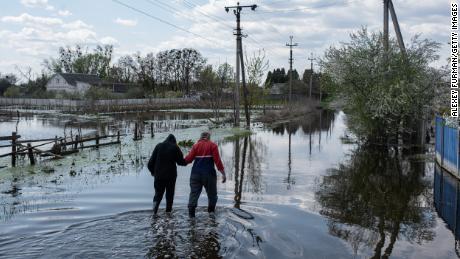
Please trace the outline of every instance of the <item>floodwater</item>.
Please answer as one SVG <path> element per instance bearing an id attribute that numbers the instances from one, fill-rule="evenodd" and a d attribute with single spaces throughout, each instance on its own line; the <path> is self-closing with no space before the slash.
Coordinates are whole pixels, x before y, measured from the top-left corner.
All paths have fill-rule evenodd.
<path id="1" fill-rule="evenodd" d="M 229 138 L 235 131 L 228 128 L 208 128 L 205 112 L 175 111 L 135 115 L 107 115 L 96 118 L 71 116 L 29 115 L 19 120 L 7 118 L 0 122 L 0 135 L 7 135 L 16 130 L 26 139 L 37 138 L 51 138 L 81 128 L 83 133 L 96 131 L 109 134 L 119 130 L 127 134 L 119 145 L 84 150 L 60 160 L 41 160 L 34 168 L 28 165 L 27 159 L 20 160 L 21 167 L 0 169 L 0 257 L 9 258 L 144 258 L 386 258 L 456 258 L 457 211 L 451 203 L 458 201 L 457 181 L 437 167 L 427 156 L 411 152 L 385 151 L 344 141 L 347 137 L 346 116 L 341 112 L 324 111 L 305 119 L 268 128 L 254 123 L 254 135 L 237 138 Z M 211 216 L 206 212 L 207 196 L 202 194 L 196 219 L 190 220 L 187 215 L 190 167 L 179 167 L 173 214 L 164 213 L 164 203 L 157 217 L 152 216 L 153 181 L 145 166 L 153 147 L 170 133 L 174 133 L 179 140 L 196 139 L 202 130 L 212 130 L 214 140 L 218 142 L 227 173 L 227 183 L 218 183 L 219 198 L 217 212 Z M 132 141 L 133 122 L 141 120 L 145 124 L 154 123 L 155 138 L 151 138 L 147 128 L 143 141 Z M 1 159 L 0 164 L 9 165 L 9 159 Z"/>

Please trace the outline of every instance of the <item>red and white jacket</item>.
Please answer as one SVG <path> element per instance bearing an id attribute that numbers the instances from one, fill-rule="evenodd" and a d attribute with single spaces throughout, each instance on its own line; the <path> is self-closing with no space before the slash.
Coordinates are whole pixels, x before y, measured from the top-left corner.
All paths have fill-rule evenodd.
<path id="1" fill-rule="evenodd" d="M 207 139 L 201 139 L 196 143 L 194 144 L 189 154 L 184 158 L 188 165 L 188 163 L 194 162 L 192 169 L 192 173 L 202 173 L 215 172 L 214 164 L 220 172 L 224 172 L 224 167 L 219 154 L 218 147 L 215 143 Z"/>

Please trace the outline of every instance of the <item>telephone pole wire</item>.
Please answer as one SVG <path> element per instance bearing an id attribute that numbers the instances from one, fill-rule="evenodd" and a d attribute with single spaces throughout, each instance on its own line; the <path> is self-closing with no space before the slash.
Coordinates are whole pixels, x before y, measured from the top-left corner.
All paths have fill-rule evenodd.
<path id="1" fill-rule="evenodd" d="M 286 43 L 286 46 L 290 47 L 290 57 L 289 61 L 290 65 L 289 74 L 290 78 L 289 79 L 289 105 L 291 104 L 292 94 L 292 77 L 293 71 L 292 67 L 293 63 L 293 53 L 292 48 L 296 46 L 298 46 L 298 44 L 296 43 L 292 44 L 293 36 L 290 36 L 290 43 Z"/>
<path id="2" fill-rule="evenodd" d="M 231 9 L 233 9 L 233 13 L 235 14 L 237 21 L 236 33 L 233 34 L 236 35 L 236 73 L 234 93 L 234 104 L 235 108 L 234 115 L 235 120 L 234 123 L 235 126 L 239 126 L 240 108 L 240 96 L 239 92 L 240 84 L 240 64 L 241 66 L 241 73 L 243 88 L 244 107 L 245 111 L 246 121 L 246 127 L 249 128 L 250 126 L 250 119 L 248 99 L 248 91 L 245 80 L 244 63 L 242 45 L 242 36 L 240 24 L 241 11 L 245 8 L 250 8 L 253 12 L 257 7 L 257 5 L 253 5 L 241 6 L 238 1 L 237 6 L 228 6 L 224 8 L 227 13 Z"/>

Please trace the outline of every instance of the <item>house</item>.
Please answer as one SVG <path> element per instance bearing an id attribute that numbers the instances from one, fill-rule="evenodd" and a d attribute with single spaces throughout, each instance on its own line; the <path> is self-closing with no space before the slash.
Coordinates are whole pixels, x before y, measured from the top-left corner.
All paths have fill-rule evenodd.
<path id="1" fill-rule="evenodd" d="M 271 86 L 270 91 L 270 95 L 281 95 L 283 94 L 283 90 L 287 87 L 287 84 L 285 83 L 275 83 Z"/>
<path id="2" fill-rule="evenodd" d="M 97 75 L 91 74 L 69 73 L 57 73 L 52 76 L 46 85 L 46 89 L 49 91 L 62 91 L 70 93 L 83 93 L 87 90 L 92 86 L 102 86 L 102 81 Z"/>

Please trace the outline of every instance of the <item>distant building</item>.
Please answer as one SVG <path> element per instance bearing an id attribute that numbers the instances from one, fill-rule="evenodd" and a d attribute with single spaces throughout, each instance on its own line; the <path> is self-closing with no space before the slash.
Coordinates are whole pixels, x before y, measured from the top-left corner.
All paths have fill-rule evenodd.
<path id="1" fill-rule="evenodd" d="M 72 93 L 83 93 L 87 90 L 92 86 L 102 86 L 102 81 L 97 75 L 91 74 L 67 73 L 58 73 L 53 75 L 50 79 L 46 85 L 46 89 L 49 91 L 62 91 Z"/>
<path id="2" fill-rule="evenodd" d="M 270 91 L 270 95 L 282 95 L 283 93 L 284 88 L 286 88 L 287 83 L 275 83 L 271 86 Z"/>

